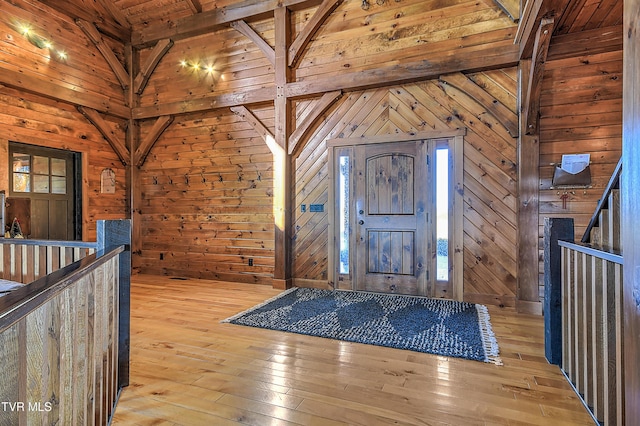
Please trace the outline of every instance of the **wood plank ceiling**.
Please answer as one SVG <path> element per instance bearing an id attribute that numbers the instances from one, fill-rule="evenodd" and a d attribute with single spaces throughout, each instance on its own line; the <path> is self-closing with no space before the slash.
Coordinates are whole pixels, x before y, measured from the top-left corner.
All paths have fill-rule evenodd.
<path id="1" fill-rule="evenodd" d="M 149 29 L 173 31 L 192 16 L 199 14 L 204 15 L 218 13 L 224 14 L 225 8 L 232 6 L 254 7 L 262 3 L 272 3 L 271 1 L 249 0 L 83 0 L 70 0 L 63 2 L 55 0 L 41 0 L 41 2 L 69 16 L 92 22 L 104 33 L 122 41 L 131 41 L 131 34 L 143 34 Z M 621 24 L 623 2 L 615 0 L 551 0 L 543 3 L 556 12 L 557 24 L 554 31 L 554 36 L 563 35 L 612 26 Z M 494 0 L 503 10 L 508 10 L 510 1 Z M 301 1 L 284 1 L 290 8 Z"/>

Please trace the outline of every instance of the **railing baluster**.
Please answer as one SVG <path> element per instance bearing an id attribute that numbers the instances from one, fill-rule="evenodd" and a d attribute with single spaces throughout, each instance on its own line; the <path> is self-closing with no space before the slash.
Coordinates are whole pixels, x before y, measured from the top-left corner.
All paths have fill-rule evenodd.
<path id="1" fill-rule="evenodd" d="M 603 418 L 603 378 L 604 374 L 603 355 L 604 351 L 603 336 L 603 322 L 602 324 L 603 311 L 602 298 L 604 277 L 603 272 L 603 260 L 591 256 L 592 270 L 592 335 L 593 357 L 592 362 L 593 380 L 592 387 L 594 392 L 593 397 L 593 410 L 596 417 Z"/>
<path id="2" fill-rule="evenodd" d="M 621 264 L 615 264 L 615 270 L 613 283 L 615 298 L 615 335 L 616 363 L 615 367 L 616 371 L 616 423 L 621 426 L 623 425 L 624 413 L 624 358 L 623 333 L 622 298 L 622 291 L 623 277 Z"/>
<path id="3" fill-rule="evenodd" d="M 570 272 L 570 267 L 562 269 L 561 275 L 562 279 L 562 288 L 561 292 L 564 297 L 561 297 L 562 309 L 562 367 L 570 378 L 572 374 L 569 361 L 571 358 L 571 345 L 565 343 L 571 341 L 571 328 L 569 324 L 569 309 L 571 297 L 571 290 L 570 281 L 571 277 Z M 565 265 L 569 264 L 568 249 L 561 247 L 561 264 Z"/>
<path id="4" fill-rule="evenodd" d="M 587 246 L 564 242 L 560 242 L 562 249 L 562 291 L 563 365 L 563 370 L 599 422 L 608 425 L 623 424 L 624 395 L 623 390 L 623 350 L 622 343 L 623 321 L 621 310 L 622 306 L 622 258 L 617 254 L 602 252 Z"/>

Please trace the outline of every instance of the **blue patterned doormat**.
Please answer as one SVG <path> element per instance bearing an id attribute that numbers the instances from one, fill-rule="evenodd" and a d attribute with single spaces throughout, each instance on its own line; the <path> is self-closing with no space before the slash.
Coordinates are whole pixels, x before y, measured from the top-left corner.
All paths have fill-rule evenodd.
<path id="1" fill-rule="evenodd" d="M 500 364 L 498 344 L 492 331 L 487 306 L 449 300 L 399 295 L 344 291 L 334 291 L 304 288 L 292 288 L 261 304 L 222 321 L 230 323 L 347 341 L 402 349 Z"/>

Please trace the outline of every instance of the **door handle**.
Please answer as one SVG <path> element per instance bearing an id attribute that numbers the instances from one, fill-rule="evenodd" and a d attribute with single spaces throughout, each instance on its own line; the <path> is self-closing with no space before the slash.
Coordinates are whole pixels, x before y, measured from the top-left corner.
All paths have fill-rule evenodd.
<path id="1" fill-rule="evenodd" d="M 359 222 L 359 225 L 364 225 L 364 220 L 359 220 L 358 224 Z"/>

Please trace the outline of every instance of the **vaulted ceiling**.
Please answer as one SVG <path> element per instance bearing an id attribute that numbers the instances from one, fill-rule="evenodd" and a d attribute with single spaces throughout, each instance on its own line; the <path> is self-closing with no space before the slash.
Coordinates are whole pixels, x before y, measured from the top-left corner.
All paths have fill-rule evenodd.
<path id="1" fill-rule="evenodd" d="M 166 37 L 179 31 L 178 27 L 219 19 L 226 16 L 228 21 L 233 19 L 233 14 L 239 11 L 245 16 L 251 8 L 258 12 L 262 9 L 271 11 L 279 3 L 292 7 L 299 5 L 307 6 L 321 3 L 321 0 L 286 0 L 282 1 L 268 0 L 69 0 L 65 1 L 53 0 L 39 0 L 43 3 L 68 16 L 94 23 L 103 33 L 123 42 L 133 40 L 134 44 L 144 44 L 149 37 L 145 34 L 166 32 Z M 616 26 L 622 24 L 622 12 L 623 2 L 618 0 L 548 0 L 537 2 L 529 0 L 523 8 L 522 16 L 526 16 L 527 8 L 542 4 L 540 8 L 554 11 L 556 20 L 554 35 L 560 35 L 607 27 Z M 489 2 L 495 2 L 507 12 L 517 11 L 519 0 L 483 0 Z"/>

